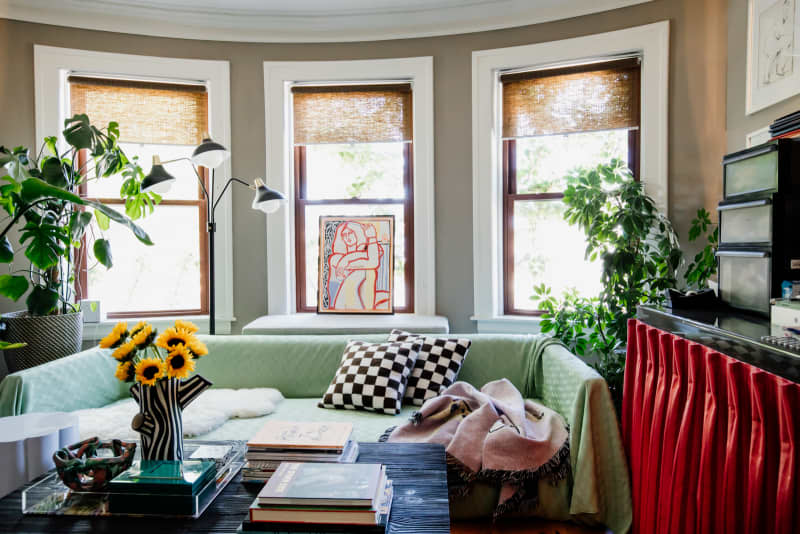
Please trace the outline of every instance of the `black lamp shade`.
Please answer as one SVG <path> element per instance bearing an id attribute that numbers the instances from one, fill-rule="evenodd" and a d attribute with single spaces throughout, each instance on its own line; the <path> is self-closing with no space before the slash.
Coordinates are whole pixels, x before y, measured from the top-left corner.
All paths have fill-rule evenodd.
<path id="1" fill-rule="evenodd" d="M 208 168 L 215 168 L 222 164 L 228 158 L 230 154 L 224 146 L 214 141 L 210 137 L 205 137 L 202 141 L 200 145 L 197 146 L 193 152 L 191 159 L 194 164 L 198 166 L 202 166 Z"/>
<path id="2" fill-rule="evenodd" d="M 141 186 L 141 192 L 151 192 L 162 195 L 168 191 L 175 180 L 175 177 L 168 173 L 162 164 L 158 163 L 159 164 L 153 164 L 150 172 L 143 180 Z"/>
<path id="3" fill-rule="evenodd" d="M 263 211 L 264 213 L 269 214 L 277 211 L 285 200 L 285 198 L 283 194 L 266 186 L 261 180 L 256 180 L 256 193 L 251 208 Z"/>

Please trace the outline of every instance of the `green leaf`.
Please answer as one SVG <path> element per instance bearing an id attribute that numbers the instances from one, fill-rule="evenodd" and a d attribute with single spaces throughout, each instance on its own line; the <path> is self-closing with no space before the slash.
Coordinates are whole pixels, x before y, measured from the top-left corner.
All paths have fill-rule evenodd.
<path id="1" fill-rule="evenodd" d="M 23 231 L 19 242 L 23 244 L 30 240 L 30 243 L 26 245 L 25 255 L 37 268 L 45 270 L 57 264 L 60 257 L 64 254 L 65 250 L 61 243 L 68 244 L 69 240 L 65 234 L 66 229 L 55 225 L 44 223 L 39 224 L 30 222 L 23 227 Z"/>
<path id="2" fill-rule="evenodd" d="M 50 197 L 71 202 L 77 204 L 84 204 L 84 201 L 79 196 L 59 187 L 53 186 L 38 178 L 31 177 L 23 181 L 21 185 L 21 195 L 23 200 L 29 203 L 42 198 Z"/>
<path id="3" fill-rule="evenodd" d="M 19 299 L 28 289 L 28 281 L 24 276 L 4 274 L 5 275 L 0 275 L 0 294 L 15 301 Z"/>
<path id="4" fill-rule="evenodd" d="M 49 157 L 42 162 L 41 169 L 43 179 L 49 184 L 61 188 L 68 186 L 68 181 L 66 171 L 60 159 L 56 157 Z"/>
<path id="5" fill-rule="evenodd" d="M 6 236 L 3 236 L 2 240 L 0 240 L 0 263 L 9 263 L 13 260 L 14 252 L 11 244 L 9 240 Z"/>
<path id="6" fill-rule="evenodd" d="M 39 286 L 35 286 L 26 299 L 26 303 L 29 313 L 40 316 L 48 315 L 56 309 L 59 299 L 59 295 L 57 291 L 50 288 Z"/>
<path id="7" fill-rule="evenodd" d="M 106 231 L 110 228 L 110 219 L 102 212 L 96 209 L 94 211 L 95 216 L 98 226 L 101 230 Z"/>
<path id="8" fill-rule="evenodd" d="M 103 213 L 110 219 L 126 226 L 132 231 L 139 241 L 147 245 L 152 245 L 153 243 L 147 233 L 137 225 L 133 221 L 109 207 L 99 202 L 86 199 L 82 201 L 87 205 L 91 206 Z"/>
<path id="9" fill-rule="evenodd" d="M 45 145 L 48 149 L 52 155 L 57 156 L 57 138 L 54 136 L 50 136 L 44 138 Z"/>
<path id="10" fill-rule="evenodd" d="M 4 341 L 0 341 L 0 350 L 7 350 L 21 348 L 27 346 L 27 343 L 15 343 Z"/>
<path id="11" fill-rule="evenodd" d="M 81 212 L 74 212 L 71 216 L 69 226 L 70 236 L 73 241 L 79 241 L 84 235 L 86 226 L 89 224 L 92 218 L 92 212 L 83 211 Z"/>
<path id="12" fill-rule="evenodd" d="M 95 137 L 90 125 L 88 116 L 84 114 L 79 114 L 65 120 L 65 128 L 63 132 L 64 137 L 69 144 L 78 150 L 83 149 L 92 148 L 93 142 Z"/>
<path id="13" fill-rule="evenodd" d="M 93 250 L 98 261 L 108 269 L 113 266 L 111 250 L 109 241 L 105 239 L 97 239 L 94 243 Z"/>

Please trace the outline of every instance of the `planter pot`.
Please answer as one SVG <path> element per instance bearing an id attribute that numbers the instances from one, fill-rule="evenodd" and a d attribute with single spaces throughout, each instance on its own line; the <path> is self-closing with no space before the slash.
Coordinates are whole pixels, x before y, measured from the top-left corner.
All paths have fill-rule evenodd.
<path id="1" fill-rule="evenodd" d="M 134 384 L 130 389 L 131 395 L 138 404 L 141 411 L 135 415 L 131 427 L 140 434 L 142 460 L 164 460 L 183 461 L 183 451 L 182 410 L 212 384 L 198 374 L 186 380 L 170 379 L 160 380 L 153 385 Z"/>
<path id="2" fill-rule="evenodd" d="M 0 322 L 5 324 L 5 331 L 2 336 L 6 341 L 27 343 L 27 346 L 17 349 L 4 350 L 4 354 L 9 373 L 36 366 L 80 351 L 82 347 L 83 321 L 82 311 L 58 315 L 40 316 L 30 316 L 26 310 L 4 314 L 0 318 Z"/>

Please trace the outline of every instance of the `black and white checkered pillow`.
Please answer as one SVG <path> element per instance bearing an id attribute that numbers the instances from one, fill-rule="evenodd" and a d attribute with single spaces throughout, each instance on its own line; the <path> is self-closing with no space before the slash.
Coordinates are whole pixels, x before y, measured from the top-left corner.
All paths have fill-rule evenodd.
<path id="1" fill-rule="evenodd" d="M 404 398 L 415 405 L 421 406 L 425 400 L 437 396 L 440 392 L 454 383 L 471 345 L 471 340 L 454 338 L 438 338 L 418 335 L 395 329 L 390 334 L 388 341 L 393 342 L 410 342 L 417 341 L 421 342 L 416 362 L 408 380 Z"/>
<path id="2" fill-rule="evenodd" d="M 349 341 L 345 350 L 340 367 L 318 406 L 324 408 L 360 409 L 394 415 L 400 412 L 407 380 L 416 360 L 420 343 L 414 340 L 407 342 L 394 342 L 370 343 L 359 341 Z"/>

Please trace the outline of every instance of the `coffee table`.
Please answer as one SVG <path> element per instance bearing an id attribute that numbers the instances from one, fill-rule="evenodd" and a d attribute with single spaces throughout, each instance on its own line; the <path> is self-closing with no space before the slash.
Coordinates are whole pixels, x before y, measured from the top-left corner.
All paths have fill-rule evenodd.
<path id="1" fill-rule="evenodd" d="M 386 465 L 388 476 L 394 482 L 394 498 L 387 534 L 446 534 L 450 532 L 447 477 L 444 448 L 440 445 L 428 444 L 360 443 L 359 463 L 381 463 Z M 0 532 L 33 534 L 44 533 L 111 533 L 115 534 L 194 533 L 235 533 L 238 529 L 261 486 L 254 484 L 242 484 L 240 473 L 197 520 L 121 517 L 84 518 L 78 517 L 23 515 L 21 511 L 21 488 L 0 500 Z"/>

